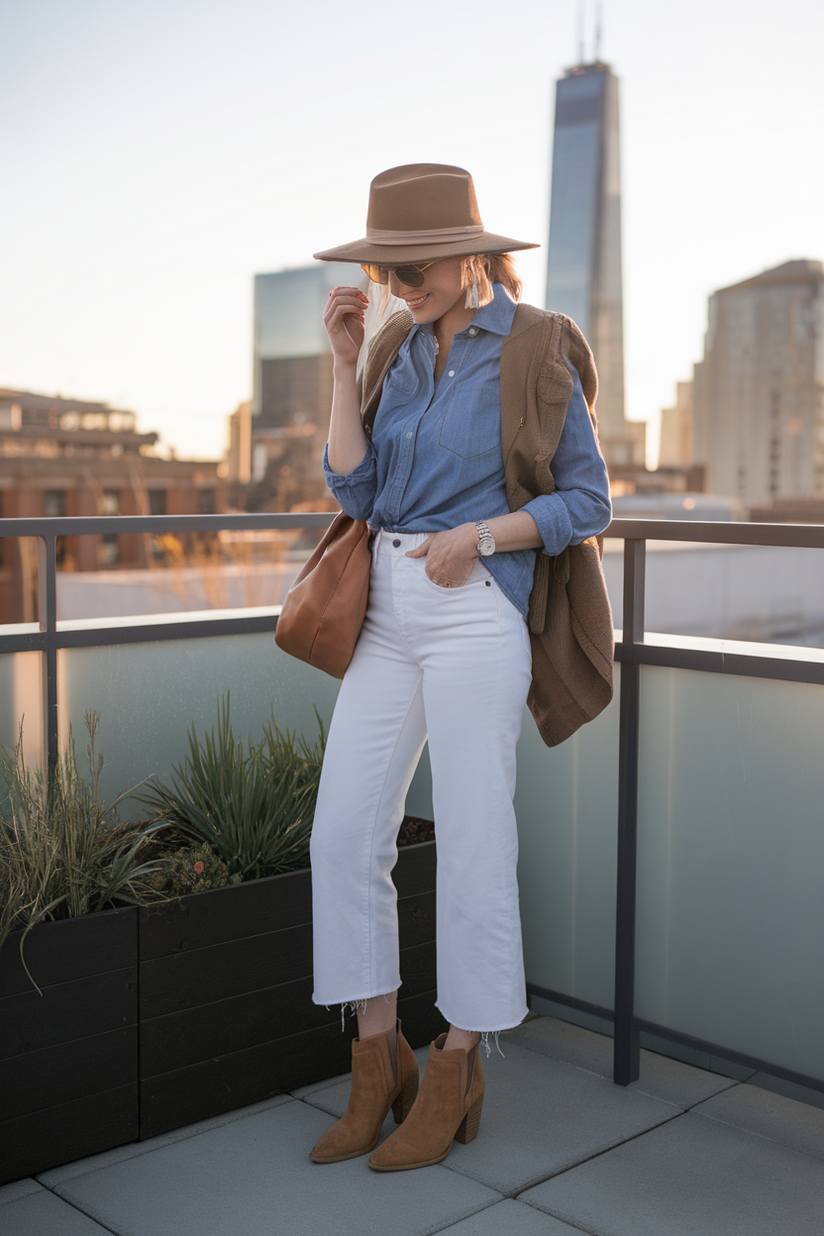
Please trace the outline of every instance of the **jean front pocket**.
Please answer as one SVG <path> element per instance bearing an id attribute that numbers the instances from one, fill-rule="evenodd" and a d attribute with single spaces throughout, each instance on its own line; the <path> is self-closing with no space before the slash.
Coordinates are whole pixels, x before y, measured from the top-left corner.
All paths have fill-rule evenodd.
<path id="1" fill-rule="evenodd" d="M 425 569 L 425 560 L 423 560 L 425 582 L 439 594 L 443 596 L 459 594 L 477 587 L 483 587 L 485 582 L 490 580 L 489 573 L 479 559 L 474 562 L 467 580 L 461 585 L 451 584 L 447 586 L 439 584 L 429 576 Z"/>

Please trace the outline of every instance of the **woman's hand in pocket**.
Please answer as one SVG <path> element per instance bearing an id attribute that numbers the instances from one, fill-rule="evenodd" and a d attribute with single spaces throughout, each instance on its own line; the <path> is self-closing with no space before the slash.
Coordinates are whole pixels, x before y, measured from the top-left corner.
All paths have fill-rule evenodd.
<path id="1" fill-rule="evenodd" d="M 406 553 L 409 558 L 426 558 L 426 573 L 432 582 L 441 587 L 461 587 L 467 582 L 478 555 L 477 551 L 478 531 L 473 523 L 465 523 L 453 529 L 432 534 L 418 547 Z"/>

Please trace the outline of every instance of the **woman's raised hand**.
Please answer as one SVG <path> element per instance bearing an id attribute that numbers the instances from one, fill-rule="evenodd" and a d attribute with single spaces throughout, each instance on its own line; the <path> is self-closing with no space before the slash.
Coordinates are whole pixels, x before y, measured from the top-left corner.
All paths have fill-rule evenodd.
<path id="1" fill-rule="evenodd" d="M 365 294 L 355 287 L 335 287 L 330 293 L 323 320 L 331 345 L 335 363 L 355 366 L 364 338 L 364 315 L 369 302 Z"/>

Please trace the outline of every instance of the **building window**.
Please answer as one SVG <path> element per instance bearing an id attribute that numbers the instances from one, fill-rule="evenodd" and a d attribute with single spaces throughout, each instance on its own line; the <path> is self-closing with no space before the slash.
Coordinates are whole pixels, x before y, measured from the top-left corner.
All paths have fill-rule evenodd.
<path id="1" fill-rule="evenodd" d="M 108 566 L 116 565 L 120 558 L 119 538 L 116 534 L 109 533 L 103 534 L 101 542 L 98 548 L 98 558 L 101 565 Z"/>
<path id="2" fill-rule="evenodd" d="M 104 490 L 102 495 L 101 512 L 103 516 L 118 516 L 120 513 L 120 490 Z"/>
<path id="3" fill-rule="evenodd" d="M 167 494 L 165 490 L 157 489 L 148 489 L 149 505 L 149 511 L 150 515 L 155 516 L 167 515 Z"/>
<path id="4" fill-rule="evenodd" d="M 198 490 L 200 513 L 204 515 L 216 514 L 216 500 L 215 489 L 202 489 Z"/>
<path id="5" fill-rule="evenodd" d="M 61 518 L 66 516 L 66 490 L 44 490 L 43 509 L 45 518 Z"/>

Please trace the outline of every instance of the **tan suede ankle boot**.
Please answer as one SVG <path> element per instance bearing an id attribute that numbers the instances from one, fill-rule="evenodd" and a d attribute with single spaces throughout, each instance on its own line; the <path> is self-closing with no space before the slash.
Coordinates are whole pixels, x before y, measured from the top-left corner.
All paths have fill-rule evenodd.
<path id="1" fill-rule="evenodd" d="M 400 1124 L 412 1108 L 418 1089 L 418 1064 L 414 1053 L 402 1034 L 400 1020 L 395 1029 L 396 1045 L 393 1061 L 390 1046 L 391 1032 L 386 1032 L 361 1040 L 355 1039 L 352 1044 L 352 1080 L 349 1101 L 345 1115 L 320 1139 L 309 1155 L 315 1163 L 334 1163 L 370 1153 L 377 1143 L 382 1125 L 391 1106 L 395 1122 Z"/>
<path id="2" fill-rule="evenodd" d="M 396 1171 L 428 1166 L 442 1161 L 448 1155 L 453 1139 L 466 1144 L 477 1136 L 483 1102 L 485 1079 L 477 1044 L 468 1054 L 461 1049 L 443 1050 L 446 1035 L 442 1034 L 430 1046 L 429 1056 L 417 1099 L 406 1121 L 371 1156 L 368 1166 L 379 1171 Z"/>

